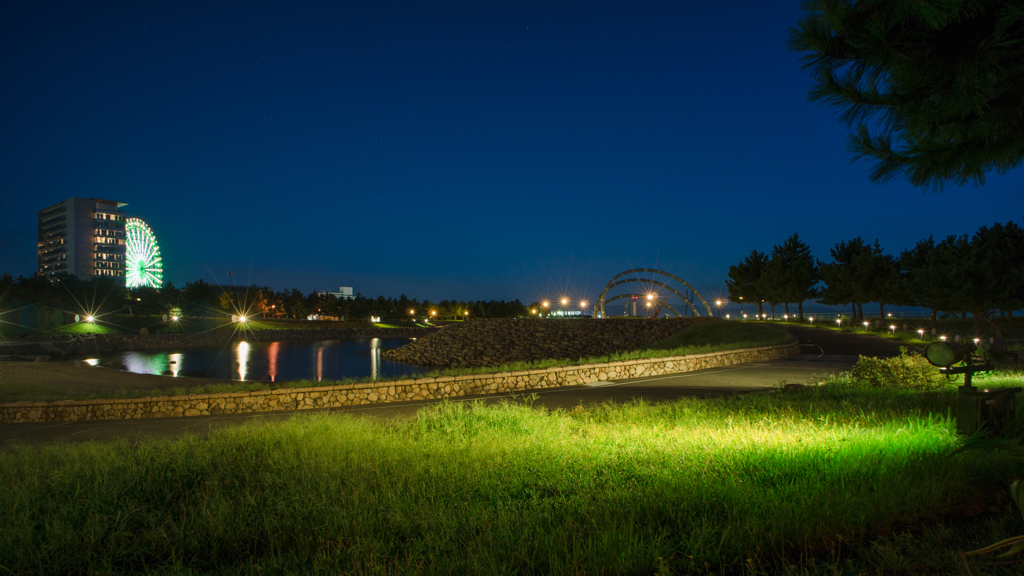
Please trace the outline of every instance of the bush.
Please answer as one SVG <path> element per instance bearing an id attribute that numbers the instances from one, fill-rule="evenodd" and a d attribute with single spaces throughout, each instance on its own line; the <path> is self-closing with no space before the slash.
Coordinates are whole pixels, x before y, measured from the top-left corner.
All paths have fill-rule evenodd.
<path id="1" fill-rule="evenodd" d="M 935 367 L 929 364 L 923 356 L 909 353 L 905 347 L 900 347 L 900 353 L 899 357 L 887 358 L 861 357 L 850 370 L 851 379 L 861 384 L 876 388 L 913 388 L 924 389 L 945 387 L 945 380 Z"/>

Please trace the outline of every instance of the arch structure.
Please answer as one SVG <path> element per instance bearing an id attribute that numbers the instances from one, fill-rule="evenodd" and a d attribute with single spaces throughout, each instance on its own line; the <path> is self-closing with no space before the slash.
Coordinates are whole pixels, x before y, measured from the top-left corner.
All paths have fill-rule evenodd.
<path id="1" fill-rule="evenodd" d="M 677 276 L 661 270 L 645 268 L 638 268 L 625 271 L 614 276 L 605 287 L 595 304 L 595 314 L 602 318 L 606 318 L 605 305 L 613 301 L 623 298 L 643 297 L 643 295 L 633 294 L 621 294 L 607 299 L 608 292 L 615 287 L 625 284 L 635 282 L 660 286 L 679 297 L 689 308 L 696 317 L 701 315 L 693 300 L 694 295 L 703 306 L 708 316 L 713 316 L 712 310 L 705 299 L 689 284 Z M 668 284 L 657 279 L 627 278 L 622 277 L 632 274 L 640 273 L 640 272 L 663 276 L 682 284 L 692 296 L 688 297 Z M 677 311 L 665 302 L 666 298 L 659 298 L 658 302 L 676 314 L 681 316 Z"/>

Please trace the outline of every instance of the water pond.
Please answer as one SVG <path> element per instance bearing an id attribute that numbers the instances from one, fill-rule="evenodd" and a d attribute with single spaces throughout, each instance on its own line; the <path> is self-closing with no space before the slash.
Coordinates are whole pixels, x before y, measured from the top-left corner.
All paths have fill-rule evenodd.
<path id="1" fill-rule="evenodd" d="M 256 381 L 337 380 L 349 378 L 366 378 L 383 379 L 425 372 L 424 368 L 387 360 L 382 357 L 382 351 L 409 343 L 410 338 L 388 339 L 374 339 L 347 341 L 332 340 L 314 341 L 236 342 L 213 348 L 198 348 L 173 351 L 128 351 L 88 359 L 89 364 L 116 367 L 133 373 Z"/>

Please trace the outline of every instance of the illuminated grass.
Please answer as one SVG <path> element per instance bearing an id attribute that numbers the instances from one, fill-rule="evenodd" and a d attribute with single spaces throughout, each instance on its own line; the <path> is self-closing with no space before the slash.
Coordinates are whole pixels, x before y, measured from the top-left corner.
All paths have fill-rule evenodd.
<path id="1" fill-rule="evenodd" d="M 824 555 L 838 546 L 899 525 L 920 524 L 960 509 L 1019 470 L 1019 463 L 996 453 L 971 452 L 949 460 L 943 457 L 960 443 L 947 416 L 954 394 L 894 395 L 848 386 L 829 386 L 796 392 L 668 403 L 590 406 L 580 413 L 534 409 L 519 402 L 496 405 L 445 403 L 422 411 L 413 419 L 383 423 L 340 415 L 305 416 L 278 424 L 253 424 L 175 440 L 15 449 L 0 455 L 0 566 L 19 574 L 116 572 L 341 573 L 569 574 L 693 572 L 709 563 L 715 573 L 757 566 L 766 574 Z"/>
<path id="2" fill-rule="evenodd" d="M 76 335 L 99 334 L 117 334 L 124 331 L 114 327 L 99 323 L 94 323 L 80 322 L 82 323 L 67 324 L 54 329 L 50 332 L 59 335 Z"/>

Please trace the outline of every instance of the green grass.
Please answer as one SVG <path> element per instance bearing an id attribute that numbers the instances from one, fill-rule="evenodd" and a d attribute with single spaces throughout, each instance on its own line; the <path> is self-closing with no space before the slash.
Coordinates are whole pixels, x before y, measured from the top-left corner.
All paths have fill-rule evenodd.
<path id="1" fill-rule="evenodd" d="M 734 321 L 699 322 L 674 335 L 643 348 L 647 351 L 668 351 L 674 354 L 680 351 L 684 354 L 708 352 L 733 348 L 749 348 L 782 344 L 791 339 L 791 335 L 783 329 L 775 325 Z"/>
<path id="2" fill-rule="evenodd" d="M 51 334 L 75 336 L 79 335 L 98 334 L 117 334 L 124 331 L 115 327 L 99 323 L 92 323 L 82 322 L 80 323 L 68 324 L 50 331 Z"/>
<path id="3" fill-rule="evenodd" d="M 884 392 L 838 381 L 825 387 L 709 400 L 686 399 L 662 404 L 593 405 L 572 413 L 531 408 L 532 396 L 501 404 L 441 403 L 405 420 L 377 421 L 339 414 L 306 416 L 275 424 L 255 423 L 172 440 L 12 448 L 0 456 L 0 568 L 18 574 L 161 572 L 247 574 L 332 573 L 365 574 L 693 574 L 709 568 L 712 573 L 758 574 L 824 572 L 858 561 L 873 574 L 926 573 L 885 569 L 886 554 L 871 556 L 874 533 L 901 535 L 908 525 L 918 544 L 935 544 L 924 532 L 980 505 L 986 509 L 1021 470 L 1021 461 L 996 452 L 971 452 L 946 459 L 960 443 L 949 416 L 955 393 Z M 1006 532 L 1024 531 L 1019 517 L 962 540 L 962 546 L 977 547 Z M 959 571 L 951 549 L 931 574 Z M 987 573 L 981 560 L 971 559 L 976 574 Z M 842 555 L 852 549 L 865 552 L 862 559 Z"/>

